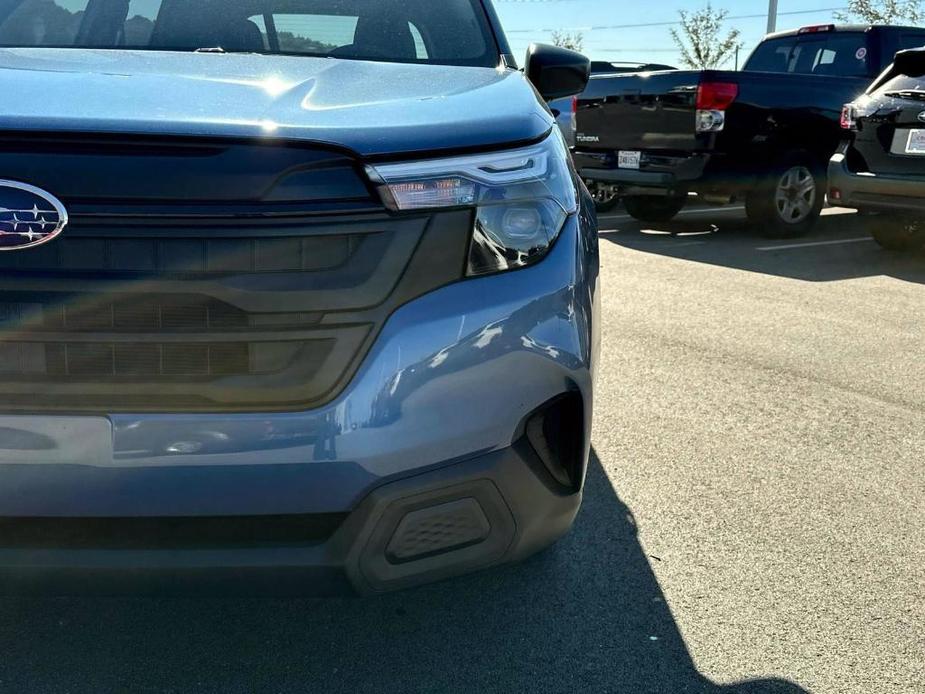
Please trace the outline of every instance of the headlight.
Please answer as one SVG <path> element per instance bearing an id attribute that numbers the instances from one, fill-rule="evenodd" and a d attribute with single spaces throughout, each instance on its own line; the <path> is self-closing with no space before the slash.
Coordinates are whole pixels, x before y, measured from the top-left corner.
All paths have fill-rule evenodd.
<path id="1" fill-rule="evenodd" d="M 408 211 L 439 208 L 472 207 L 476 210 L 468 267 L 468 275 L 479 275 L 520 268 L 533 264 L 546 255 L 565 224 L 566 219 L 578 210 L 578 201 L 570 159 L 561 135 L 557 129 L 543 143 L 519 149 L 443 159 L 380 165 L 367 167 L 370 177 L 378 186 L 385 204 L 394 211 Z"/>

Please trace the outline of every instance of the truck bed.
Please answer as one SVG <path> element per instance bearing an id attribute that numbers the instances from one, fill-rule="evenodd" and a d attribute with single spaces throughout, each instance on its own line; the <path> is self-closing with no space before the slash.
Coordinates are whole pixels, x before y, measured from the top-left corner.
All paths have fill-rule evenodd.
<path id="1" fill-rule="evenodd" d="M 590 151 L 630 150 L 698 153 L 719 151 L 732 154 L 745 151 L 785 133 L 814 147 L 822 137 L 826 147 L 834 148 L 839 138 L 838 117 L 844 103 L 863 91 L 868 80 L 849 77 L 735 71 L 672 71 L 600 78 L 594 80 L 578 106 L 578 149 Z M 739 93 L 729 112 L 726 128 L 722 133 L 695 133 L 696 101 L 699 85 L 709 82 L 733 83 L 738 85 Z"/>

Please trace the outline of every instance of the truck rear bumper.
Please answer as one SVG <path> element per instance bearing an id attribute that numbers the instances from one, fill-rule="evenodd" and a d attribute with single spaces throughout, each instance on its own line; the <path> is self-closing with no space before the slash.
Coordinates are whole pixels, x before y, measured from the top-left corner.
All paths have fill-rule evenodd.
<path id="1" fill-rule="evenodd" d="M 575 151 L 575 161 L 583 180 L 601 182 L 618 186 L 623 194 L 669 195 L 696 192 L 731 191 L 742 182 L 742 177 L 727 172 L 723 157 L 706 153 L 687 155 L 642 151 L 642 167 L 638 170 L 618 168 L 616 152 L 606 154 L 585 152 Z"/>
<path id="2" fill-rule="evenodd" d="M 925 211 L 925 177 L 894 177 L 866 172 L 858 173 L 852 172 L 848 166 L 846 155 L 837 152 L 831 160 L 829 167 L 829 202 L 834 206 L 873 211 L 921 214 Z"/>
<path id="3" fill-rule="evenodd" d="M 675 174 L 618 169 L 594 169 L 584 168 L 579 171 L 583 179 L 624 185 L 671 189 L 679 186 L 679 182 Z"/>

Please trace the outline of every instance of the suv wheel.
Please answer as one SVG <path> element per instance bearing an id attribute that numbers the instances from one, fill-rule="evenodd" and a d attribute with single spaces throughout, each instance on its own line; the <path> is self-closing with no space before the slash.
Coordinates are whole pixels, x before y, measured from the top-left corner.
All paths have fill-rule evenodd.
<path id="1" fill-rule="evenodd" d="M 825 180 L 820 168 L 810 155 L 792 154 L 784 159 L 746 198 L 746 210 L 749 220 L 758 226 L 766 236 L 777 238 L 791 238 L 801 236 L 809 232 L 820 216 L 824 201 Z"/>
<path id="2" fill-rule="evenodd" d="M 606 213 L 611 211 L 617 207 L 620 201 L 616 190 L 616 186 L 594 181 L 586 181 L 590 193 L 593 199 L 596 211 L 600 213 Z"/>
<path id="3" fill-rule="evenodd" d="M 916 220 L 912 219 L 889 217 L 872 217 L 869 221 L 872 235 L 879 245 L 887 250 L 902 251 L 914 251 L 925 247 L 925 227 Z"/>
<path id="4" fill-rule="evenodd" d="M 687 195 L 675 195 L 671 196 L 628 196 L 623 199 L 627 213 L 640 222 L 661 224 L 671 221 L 683 208 L 687 201 Z"/>

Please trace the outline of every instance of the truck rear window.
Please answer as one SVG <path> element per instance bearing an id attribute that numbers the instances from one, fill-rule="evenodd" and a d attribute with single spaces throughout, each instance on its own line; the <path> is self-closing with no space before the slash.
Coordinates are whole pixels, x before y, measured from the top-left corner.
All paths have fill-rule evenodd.
<path id="1" fill-rule="evenodd" d="M 777 38 L 763 42 L 755 51 L 746 64 L 744 69 L 749 71 L 823 75 L 850 77 L 865 77 L 871 75 L 871 66 L 866 34 L 859 32 L 830 32 Z"/>
<path id="2" fill-rule="evenodd" d="M 80 48 L 193 51 L 197 50 L 317 56 L 399 62 L 417 62 L 495 67 L 500 56 L 479 0 L 259 0 L 0 0 L 0 47 Z"/>

